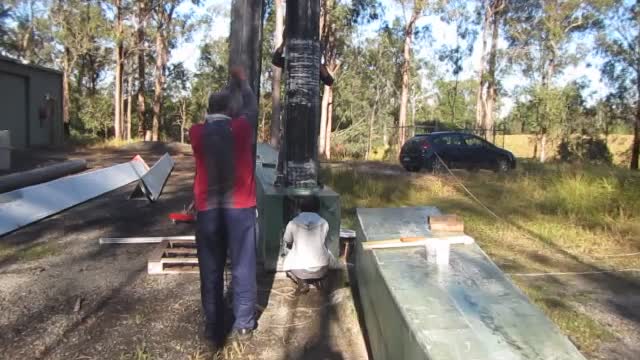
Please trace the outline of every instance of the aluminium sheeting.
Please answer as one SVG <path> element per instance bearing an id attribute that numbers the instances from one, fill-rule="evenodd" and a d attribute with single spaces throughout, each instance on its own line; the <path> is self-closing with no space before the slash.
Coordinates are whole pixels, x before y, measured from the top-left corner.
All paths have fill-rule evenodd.
<path id="1" fill-rule="evenodd" d="M 130 197 L 131 198 L 136 197 L 137 194 L 143 194 L 149 201 L 154 202 L 158 200 L 167 181 L 173 169 L 175 162 L 171 157 L 169 153 L 165 153 L 140 179 L 138 185 Z"/>
<path id="2" fill-rule="evenodd" d="M 97 170 L 61 178 L 44 183 L 23 188 L 6 193 L 0 195 L 0 236 L 11 232 L 32 223 L 99 196 L 137 180 L 148 171 L 148 166 L 139 155 L 128 162 Z"/>

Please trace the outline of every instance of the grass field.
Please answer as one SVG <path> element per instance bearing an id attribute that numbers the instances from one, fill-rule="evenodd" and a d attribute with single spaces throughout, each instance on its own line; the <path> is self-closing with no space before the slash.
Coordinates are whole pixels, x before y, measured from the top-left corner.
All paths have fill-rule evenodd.
<path id="1" fill-rule="evenodd" d="M 521 161 L 519 168 L 513 173 L 502 175 L 485 172 L 474 174 L 460 172 L 455 175 L 477 198 L 496 214 L 497 218 L 469 197 L 453 176 L 411 175 L 400 171 L 387 174 L 374 171 L 363 173 L 363 166 L 325 169 L 323 173 L 324 182 L 341 194 L 343 213 L 343 226 L 353 226 L 356 207 L 387 207 L 433 205 L 447 212 L 463 215 L 467 231 L 502 269 L 509 274 L 596 271 L 640 267 L 640 256 L 606 257 L 611 254 L 624 254 L 640 252 L 640 175 L 618 168 L 543 164 Z M 618 337 L 611 329 L 582 309 L 587 302 L 580 291 L 572 291 L 565 285 L 554 282 L 529 281 L 526 277 L 513 276 L 514 280 L 578 346 L 586 354 L 596 354 L 601 345 L 612 341 Z M 615 275 L 616 281 L 632 281 L 624 275 Z M 380 164 L 369 163 L 373 169 Z"/>
<path id="2" fill-rule="evenodd" d="M 495 144 L 512 152 L 517 158 L 534 158 L 536 139 L 535 135 L 529 135 L 523 134 L 521 135 L 513 135 L 497 136 Z M 609 135 L 607 138 L 607 144 L 612 155 L 613 164 L 627 166 L 630 160 L 630 150 L 633 139 L 633 135 Z M 555 140 L 551 139 L 549 145 L 549 155 L 551 158 L 556 157 L 559 143 L 557 139 Z"/>

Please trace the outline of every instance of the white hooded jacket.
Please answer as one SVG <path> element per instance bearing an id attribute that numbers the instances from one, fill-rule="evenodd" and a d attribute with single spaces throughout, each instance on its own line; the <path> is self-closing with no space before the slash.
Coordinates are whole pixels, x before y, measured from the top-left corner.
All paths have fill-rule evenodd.
<path id="1" fill-rule="evenodd" d="M 327 248 L 325 242 L 329 228 L 327 221 L 315 213 L 307 212 L 303 212 L 288 223 L 285 231 L 284 240 L 286 244 L 293 244 L 284 261 L 283 270 L 287 271 L 294 270 L 302 270 L 315 271 L 325 266 L 329 266 L 329 268 L 341 268 L 339 263 Z"/>

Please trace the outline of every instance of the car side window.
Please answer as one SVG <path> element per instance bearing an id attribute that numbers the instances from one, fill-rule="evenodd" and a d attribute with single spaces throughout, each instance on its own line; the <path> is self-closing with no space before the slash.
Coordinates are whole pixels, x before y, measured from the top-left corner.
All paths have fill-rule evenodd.
<path id="1" fill-rule="evenodd" d="M 471 136 L 466 136 L 464 140 L 465 140 L 466 145 L 472 147 L 484 147 L 486 146 L 484 142 L 484 141 L 479 138 Z"/>
<path id="2" fill-rule="evenodd" d="M 452 145 L 457 145 L 455 146 L 463 145 L 463 139 L 458 135 L 451 135 L 449 144 Z"/>
<path id="3" fill-rule="evenodd" d="M 445 145 L 449 144 L 449 137 L 447 136 L 438 136 L 434 138 L 433 138 L 432 142 L 437 145 Z"/>

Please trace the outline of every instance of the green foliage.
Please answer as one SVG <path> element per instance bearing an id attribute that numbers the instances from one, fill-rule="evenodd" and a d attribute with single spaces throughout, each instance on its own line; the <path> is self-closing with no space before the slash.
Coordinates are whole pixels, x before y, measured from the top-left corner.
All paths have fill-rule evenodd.
<path id="1" fill-rule="evenodd" d="M 440 80 L 435 83 L 438 90 L 438 102 L 435 111 L 436 117 L 440 122 L 453 128 L 466 128 L 473 125 L 475 121 L 475 110 L 476 94 L 478 83 L 476 80 L 455 81 L 448 81 Z"/>
<path id="2" fill-rule="evenodd" d="M 6 24 L 11 24 L 11 28 L 4 31 L 4 35 L 0 44 L 4 54 L 21 60 L 40 65 L 47 65 L 55 62 L 57 49 L 56 49 L 51 27 L 51 20 L 47 15 L 48 8 L 46 2 L 38 0 L 11 0 L 8 5 L 12 5 L 10 13 L 5 9 L 2 22 Z"/>
<path id="3" fill-rule="evenodd" d="M 193 76 L 191 88 L 191 99 L 190 112 L 192 116 L 192 122 L 197 123 L 203 118 L 206 111 L 207 103 L 209 94 L 219 90 L 226 84 L 227 78 L 228 48 L 228 40 L 220 38 L 218 39 L 205 41 L 200 48 L 200 57 L 198 61 L 196 72 Z"/>
<path id="4" fill-rule="evenodd" d="M 75 116 L 71 118 L 71 124 L 74 129 L 91 133 L 94 136 L 99 136 L 107 139 L 111 134 L 111 129 L 113 122 L 113 99 L 110 93 L 98 92 L 91 96 L 77 98 L 77 107 L 74 111 Z"/>
<path id="5" fill-rule="evenodd" d="M 557 134 L 565 137 L 577 133 L 585 133 L 596 135 L 604 132 L 603 126 L 607 124 L 597 124 L 598 107 L 588 107 L 582 94 L 587 85 L 583 82 L 577 81 L 568 84 L 563 87 L 537 85 L 521 88 L 517 101 L 512 111 L 504 121 L 512 133 L 524 133 L 529 132 L 540 133 L 543 129 L 548 132 Z"/>
<path id="6" fill-rule="evenodd" d="M 0 4 L 0 48 L 5 48 L 10 35 L 10 28 L 8 24 L 11 17 L 12 8 L 4 4 Z"/>
<path id="7" fill-rule="evenodd" d="M 612 88 L 608 97 L 612 104 L 609 109 L 613 115 L 620 119 L 635 123 L 635 145 L 632 151 L 630 165 L 631 169 L 638 169 L 639 164 L 640 150 L 638 135 L 640 127 L 640 106 L 638 102 L 640 98 L 640 68 L 638 64 L 640 60 L 640 31 L 639 4 L 635 2 L 616 1 L 616 5 L 605 17 L 608 31 L 600 33 L 597 40 L 600 52 L 607 59 L 602 68 L 602 74 Z"/>
<path id="8" fill-rule="evenodd" d="M 560 160 L 568 162 L 587 162 L 605 164 L 611 164 L 612 160 L 612 155 L 608 148 L 606 141 L 598 138 L 577 136 L 573 136 L 564 139 L 560 144 L 558 148 L 558 153 Z"/>

